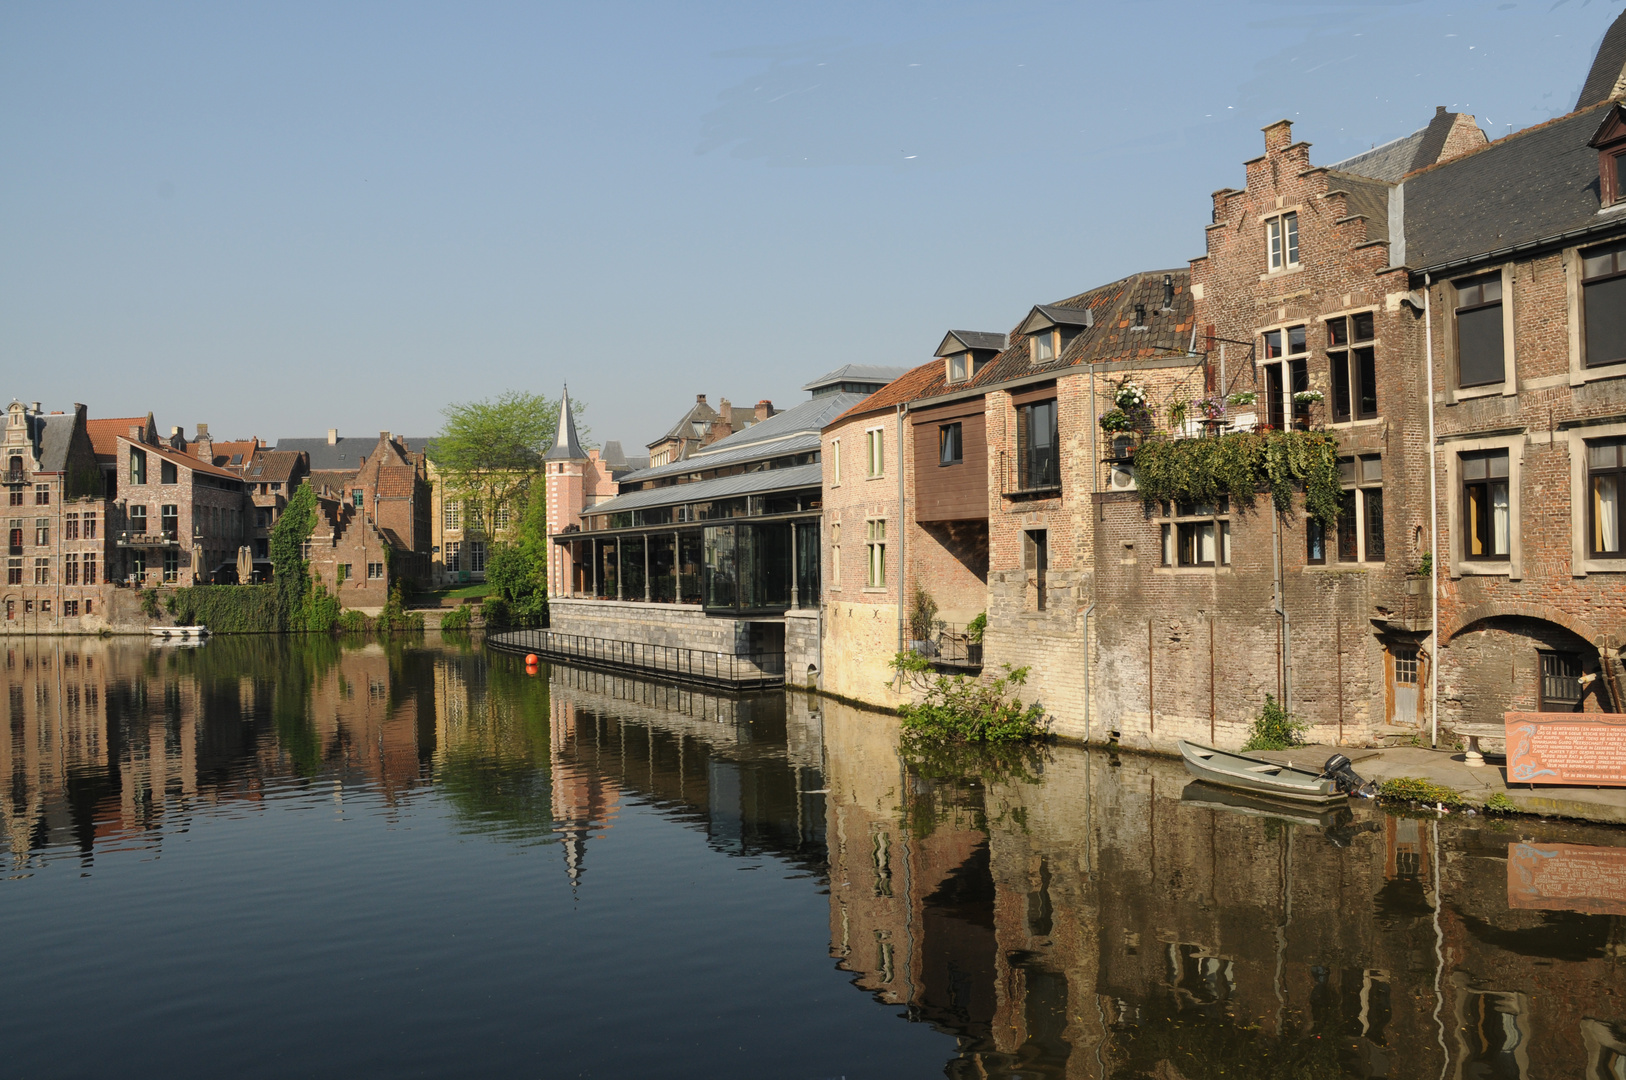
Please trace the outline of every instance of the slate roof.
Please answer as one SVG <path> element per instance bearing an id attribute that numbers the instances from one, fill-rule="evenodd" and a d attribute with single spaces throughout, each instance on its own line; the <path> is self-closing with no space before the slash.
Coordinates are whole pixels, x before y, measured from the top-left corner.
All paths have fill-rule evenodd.
<path id="1" fill-rule="evenodd" d="M 693 473 L 723 466 L 773 458 L 819 449 L 818 433 L 834 416 L 864 400 L 865 394 L 835 393 L 812 399 L 710 445 L 682 460 L 630 473 L 618 478 L 623 485 Z"/>
<path id="2" fill-rule="evenodd" d="M 1517 132 L 1471 153 L 1411 175 L 1404 182 L 1406 261 L 1417 273 L 1467 261 L 1474 257 L 1551 239 L 1592 226 L 1607 226 L 1612 222 L 1626 230 L 1626 213 L 1600 214 L 1598 151 L 1587 145 L 1614 105 L 1599 105 Z"/>
<path id="3" fill-rule="evenodd" d="M 946 334 L 935 356 L 944 356 L 968 350 L 984 350 L 999 351 L 1004 349 L 1007 343 L 1006 336 L 1002 333 L 950 330 Z"/>
<path id="4" fill-rule="evenodd" d="M 1623 11 L 1606 32 L 1576 103 L 1576 111 L 1607 101 L 1617 93 L 1617 89 L 1626 75 L 1626 11 Z"/>
<path id="5" fill-rule="evenodd" d="M 60 473 L 66 470 L 76 418 L 73 413 L 53 413 L 36 417 L 39 452 L 40 472 Z"/>
<path id="6" fill-rule="evenodd" d="M 1349 216 L 1361 215 L 1366 218 L 1368 242 L 1389 240 L 1389 195 L 1392 185 L 1357 175 L 1329 170 L 1327 181 L 1329 194 L 1335 191 L 1344 191 Z"/>
<path id="7" fill-rule="evenodd" d="M 274 449 L 281 451 L 302 451 L 308 455 L 311 471 L 333 471 L 353 473 L 361 467 L 363 458 L 369 455 L 378 442 L 377 435 L 369 438 L 339 436 L 334 444 L 330 444 L 325 437 L 280 439 Z M 432 440 L 427 437 L 404 437 L 410 452 L 422 454 Z"/>
<path id="8" fill-rule="evenodd" d="M 672 505 L 763 492 L 823 486 L 822 465 L 817 463 L 783 469 L 770 469 L 691 483 L 632 492 L 586 508 L 583 513 L 592 515 Z"/>
<path id="9" fill-rule="evenodd" d="M 926 362 L 832 419 L 825 429 L 856 417 L 891 409 L 898 405 L 953 392 L 984 390 L 1016 379 L 1049 374 L 1062 374 L 1079 365 L 1114 360 L 1151 359 L 1187 355 L 1195 316 L 1187 268 L 1141 272 L 1085 292 L 1044 308 L 1089 308 L 1094 314 L 1094 326 L 1080 331 L 1057 359 L 1042 365 L 1031 364 L 1027 339 L 1014 337 L 1013 342 L 971 379 L 949 384 L 943 360 Z M 1175 292 L 1172 312 L 1162 312 L 1164 274 L 1172 276 Z M 1145 304 L 1147 321 L 1145 329 L 1133 328 L 1135 304 Z"/>
<path id="10" fill-rule="evenodd" d="M 709 431 L 712 422 L 720 413 L 708 403 L 697 400 L 695 404 L 677 420 L 666 433 L 646 445 L 651 448 L 671 439 L 693 440 L 703 437 L 694 433 L 692 423 L 699 422 L 704 425 L 704 430 Z M 736 432 L 755 422 L 755 408 L 730 405 L 730 426 Z"/>
<path id="11" fill-rule="evenodd" d="M 810 392 L 826 386 L 847 382 L 884 384 L 895 379 L 907 371 L 907 367 L 848 364 L 804 385 L 801 389 Z"/>
<path id="12" fill-rule="evenodd" d="M 1449 112 L 1442 106 L 1437 106 L 1435 114 L 1428 125 L 1408 135 L 1329 166 L 1332 171 L 1357 175 L 1391 184 L 1399 182 L 1406 174 L 1435 163 L 1443 149 L 1458 114 Z"/>
<path id="13" fill-rule="evenodd" d="M 618 479 L 623 485 L 692 474 L 701 471 L 817 450 L 822 445 L 818 431 L 812 431 L 762 443 L 735 448 L 716 454 L 707 453 L 622 475 Z"/>
<path id="14" fill-rule="evenodd" d="M 581 448 L 566 386 L 563 390 L 554 446 L 544 455 L 544 460 L 582 460 L 587 458 L 587 454 Z"/>

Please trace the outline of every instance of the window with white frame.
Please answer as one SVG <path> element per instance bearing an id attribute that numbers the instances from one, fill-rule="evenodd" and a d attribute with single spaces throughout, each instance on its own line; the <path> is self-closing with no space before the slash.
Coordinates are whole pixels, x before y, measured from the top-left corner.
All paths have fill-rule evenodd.
<path id="1" fill-rule="evenodd" d="M 841 481 L 841 438 L 832 439 L 830 452 L 832 464 L 832 486 L 839 485 Z"/>
<path id="2" fill-rule="evenodd" d="M 868 473 L 869 478 L 878 478 L 884 476 L 884 428 L 874 428 L 866 431 L 866 438 Z"/>
<path id="3" fill-rule="evenodd" d="M 1159 515 L 1167 520 L 1160 523 L 1160 565 L 1165 567 L 1198 568 L 1231 565 L 1231 531 L 1229 499 L 1222 496 L 1215 502 L 1166 501 L 1158 503 Z"/>
<path id="4" fill-rule="evenodd" d="M 946 357 L 947 379 L 948 383 L 956 383 L 965 381 L 971 377 L 971 355 L 968 351 L 964 352 L 953 353 Z"/>
<path id="5" fill-rule="evenodd" d="M 444 564 L 448 571 L 456 571 L 461 569 L 462 542 L 458 541 L 453 541 L 446 544 Z"/>
<path id="6" fill-rule="evenodd" d="M 493 512 L 493 527 L 495 531 L 500 532 L 507 529 L 510 523 L 510 512 L 507 502 L 497 504 Z"/>
<path id="7" fill-rule="evenodd" d="M 1463 558 L 1470 560 L 1504 560 L 1510 558 L 1512 526 L 1509 485 L 1509 452 L 1505 449 L 1461 454 L 1459 460 L 1462 489 L 1462 506 Z"/>
<path id="8" fill-rule="evenodd" d="M 471 572 L 482 573 L 486 570 L 486 545 L 484 541 L 472 541 L 469 545 L 470 566 Z"/>
<path id="9" fill-rule="evenodd" d="M 1043 363 L 1054 359 L 1056 355 L 1056 328 L 1051 327 L 1029 335 L 1031 354 L 1030 358 L 1032 363 Z"/>
<path id="10" fill-rule="evenodd" d="M 447 531 L 459 531 L 461 527 L 461 512 L 460 501 L 450 498 L 443 503 L 443 528 Z"/>
<path id="11" fill-rule="evenodd" d="M 830 529 L 831 561 L 831 582 L 832 588 L 839 589 L 841 585 L 841 523 L 833 522 Z"/>
<path id="12" fill-rule="evenodd" d="M 867 566 L 866 585 L 870 587 L 884 587 L 886 583 L 886 519 L 868 519 L 866 523 Z"/>
<path id="13" fill-rule="evenodd" d="M 1268 267 L 1272 272 L 1297 267 L 1300 261 L 1299 252 L 1298 222 L 1296 212 L 1289 212 L 1266 219 L 1268 251 Z"/>
<path id="14" fill-rule="evenodd" d="M 370 580 L 382 580 L 384 577 L 384 564 L 381 562 L 371 562 L 367 564 L 367 578 Z"/>
<path id="15" fill-rule="evenodd" d="M 1291 415 L 1293 427 L 1308 429 L 1310 416 L 1310 403 L 1296 396 L 1309 391 L 1307 329 L 1303 324 L 1269 330 L 1263 333 L 1262 396 L 1265 400 L 1262 415 L 1263 424 L 1274 430 L 1286 430 Z"/>

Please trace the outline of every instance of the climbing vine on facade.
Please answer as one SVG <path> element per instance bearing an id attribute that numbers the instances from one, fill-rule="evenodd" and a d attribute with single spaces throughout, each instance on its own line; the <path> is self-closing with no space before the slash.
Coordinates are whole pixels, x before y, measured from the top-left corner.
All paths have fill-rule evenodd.
<path id="1" fill-rule="evenodd" d="M 1133 460 L 1138 490 L 1145 501 L 1176 501 L 1212 503 L 1223 495 L 1242 505 L 1250 504 L 1261 489 L 1268 489 L 1278 512 L 1291 510 L 1293 486 L 1303 484 L 1308 514 L 1330 526 L 1336 522 L 1342 498 L 1335 437 L 1320 431 L 1236 432 L 1215 438 L 1149 440 L 1136 449 Z"/>

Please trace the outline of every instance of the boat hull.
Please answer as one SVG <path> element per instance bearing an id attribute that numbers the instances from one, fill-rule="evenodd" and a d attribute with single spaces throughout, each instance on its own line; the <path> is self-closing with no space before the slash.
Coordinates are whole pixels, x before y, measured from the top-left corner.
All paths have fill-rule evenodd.
<path id="1" fill-rule="evenodd" d="M 1314 772 L 1182 741 L 1179 747 L 1189 773 L 1208 784 L 1261 796 L 1309 805 L 1328 805 L 1345 802 L 1347 797 L 1332 779 L 1324 779 Z"/>

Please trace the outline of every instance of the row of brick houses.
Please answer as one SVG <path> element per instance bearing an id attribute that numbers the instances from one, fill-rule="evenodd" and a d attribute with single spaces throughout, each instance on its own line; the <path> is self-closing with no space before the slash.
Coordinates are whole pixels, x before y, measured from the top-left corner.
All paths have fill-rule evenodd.
<path id="1" fill-rule="evenodd" d="M 314 470 L 303 447 L 268 447 L 258 440 L 215 441 L 204 423 L 190 440 L 178 427 L 161 437 L 152 416 L 91 419 L 84 404 L 68 412 L 45 412 L 40 403 L 13 401 L 7 410 L 0 461 L 6 497 L 7 560 L 0 595 L 0 633 L 92 632 L 141 622 L 139 593 L 143 590 L 271 578 L 269 536 L 298 485 L 309 481 L 316 490 L 319 513 L 309 552 L 313 574 L 349 608 L 381 608 L 394 580 L 425 580 L 428 571 L 430 502 L 424 455 L 386 432 L 357 455 L 354 468 Z"/>
<path id="2" fill-rule="evenodd" d="M 1061 734 L 1167 747 L 1180 737 L 1234 746 L 1269 693 L 1314 725 L 1314 737 L 1344 743 L 1446 731 L 1454 721 L 1499 721 L 1505 709 L 1619 710 L 1626 603 L 1622 497 L 1626 468 L 1626 15 L 1609 31 L 1572 113 L 1490 143 L 1470 116 L 1441 109 L 1416 133 L 1337 164 L 1317 166 L 1286 120 L 1265 127 L 1264 154 L 1245 163 L 1245 185 L 1215 191 L 1204 253 L 1186 268 L 1148 271 L 1032 309 L 1008 332 L 948 332 L 934 358 L 841 415 L 823 431 L 825 599 L 821 680 L 829 692 L 882 705 L 899 700 L 886 659 L 917 637 L 907 626 L 917 586 L 932 594 L 940 622 L 926 651 L 948 654 L 976 615 L 985 611 L 984 664 L 1031 666 L 1030 696 L 1044 703 Z M 1264 493 L 1250 505 L 1143 501 L 1129 456 L 1136 440 L 1206 438 L 1228 431 L 1310 429 L 1336 437 L 1343 496 L 1335 524 L 1312 520 L 1301 495 L 1281 514 Z"/>

